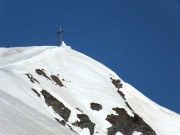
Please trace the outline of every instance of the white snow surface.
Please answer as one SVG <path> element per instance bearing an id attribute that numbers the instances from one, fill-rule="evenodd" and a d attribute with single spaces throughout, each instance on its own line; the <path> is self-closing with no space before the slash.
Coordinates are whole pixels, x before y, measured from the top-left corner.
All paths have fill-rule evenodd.
<path id="1" fill-rule="evenodd" d="M 8 48 L 0 48 L 0 77 L 1 75 L 0 84 L 0 132 L 4 135 L 28 135 L 33 134 L 44 135 L 49 134 L 54 135 L 58 134 L 63 135 L 72 135 L 76 134 L 83 135 L 90 135 L 89 130 L 86 128 L 82 129 L 73 125 L 76 121 L 80 121 L 76 114 L 86 114 L 92 122 L 96 124 L 94 135 L 107 135 L 107 128 L 112 126 L 106 119 L 108 115 L 117 113 L 111 109 L 116 107 L 123 108 L 127 111 L 128 115 L 133 117 L 134 115 L 125 103 L 123 98 L 117 93 L 117 88 L 112 83 L 110 78 L 122 80 L 123 88 L 120 89 L 125 95 L 125 97 L 133 110 L 155 131 L 157 135 L 180 135 L 180 115 L 156 104 L 130 85 L 126 83 L 120 78 L 114 72 L 103 65 L 87 56 L 72 49 L 63 42 L 63 46 L 59 47 L 53 46 L 43 46 Z M 71 114 L 67 124 L 71 126 L 76 132 L 71 131 L 67 125 L 65 127 L 58 123 L 55 119 L 63 120 L 63 118 L 56 113 L 52 108 L 47 106 L 41 93 L 44 89 L 57 99 L 62 102 L 65 106 L 71 110 Z M 35 69 L 43 69 L 47 76 L 56 75 L 62 82 L 64 86 L 55 85 L 55 82 L 37 74 Z M 90 109 L 90 103 L 97 103 L 102 105 L 102 110 L 98 111 Z M 32 83 L 26 74 L 30 74 L 39 82 Z M 38 97 L 36 93 L 32 91 L 32 87 L 42 96 Z M 134 131 L 133 135 L 141 134 Z M 117 134 L 121 134 L 119 131 Z"/>
<path id="2" fill-rule="evenodd" d="M 117 131 L 116 135 L 124 135 L 122 133 L 118 132 Z"/>
<path id="3" fill-rule="evenodd" d="M 0 134 L 3 135 L 76 135 L 74 132 L 64 127 L 59 124 L 54 120 L 44 115 L 38 111 L 32 108 L 18 99 L 0 90 Z"/>
<path id="4" fill-rule="evenodd" d="M 140 132 L 135 131 L 135 133 L 134 131 L 132 135 L 142 135 L 142 133 Z"/>

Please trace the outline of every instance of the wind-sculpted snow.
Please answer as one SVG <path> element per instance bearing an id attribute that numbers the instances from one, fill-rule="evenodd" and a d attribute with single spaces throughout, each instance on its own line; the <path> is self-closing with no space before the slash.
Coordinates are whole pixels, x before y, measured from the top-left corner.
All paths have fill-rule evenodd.
<path id="1" fill-rule="evenodd" d="M 42 114 L 38 111 L 25 104 L 20 100 L 8 94 L 1 90 L 0 91 L 0 134 L 3 135 L 76 135 L 75 133 L 60 125 L 55 121 L 48 117 Z"/>
<path id="2" fill-rule="evenodd" d="M 40 47 L 36 46 L 38 47 L 24 47 L 8 48 L 3 48 L 3 49 L 0 53 L 0 67 L 2 66 L 9 65 L 11 64 L 19 61 L 28 59 L 40 54 L 42 52 L 46 50 L 46 49 L 50 49 L 52 48 L 51 46 L 47 47 L 49 46 L 44 46 Z"/>
<path id="3" fill-rule="evenodd" d="M 0 88 L 4 94 L 5 93 L 12 97 L 12 101 L 21 105 L 14 107 L 14 112 L 10 104 L 5 106 L 5 101 L 0 107 L 0 117 L 5 124 L 0 124 L 0 131 L 2 131 L 8 135 L 11 135 L 13 130 L 17 127 L 16 124 L 19 124 L 17 132 L 13 135 L 20 135 L 22 130 L 23 134 L 49 134 L 72 135 L 76 134 L 83 135 L 133 135 L 137 134 L 162 135 L 176 135 L 180 134 L 179 124 L 180 119 L 178 114 L 166 110 L 161 107 L 147 98 L 134 88 L 125 82 L 112 71 L 103 65 L 87 56 L 73 50 L 69 46 L 57 47 L 49 47 L 7 48 L 0 49 Z M 7 111 L 9 116 L 17 117 L 18 120 L 6 117 L 3 120 L 3 117 Z M 10 130 L 8 124 L 16 127 Z M 1 96 L 0 99 L 3 102 L 5 97 Z M 23 109 L 22 113 L 17 112 L 19 107 L 19 110 Z M 19 116 L 25 112 L 30 111 L 25 115 Z M 28 107 L 20 107 L 22 104 Z M 41 123 L 45 118 L 45 124 Z M 34 115 L 34 113 L 38 113 L 40 115 Z M 17 98 L 18 100 L 13 100 L 13 98 Z M 31 124 L 35 121 L 35 125 Z M 39 117 L 41 114 L 43 118 Z"/>

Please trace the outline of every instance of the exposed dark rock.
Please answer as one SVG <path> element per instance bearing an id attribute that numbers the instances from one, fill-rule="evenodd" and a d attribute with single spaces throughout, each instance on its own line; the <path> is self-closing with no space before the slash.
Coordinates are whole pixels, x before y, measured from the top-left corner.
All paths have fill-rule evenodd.
<path id="1" fill-rule="evenodd" d="M 33 84 L 34 83 L 36 82 L 40 84 L 38 80 L 37 82 L 37 79 L 33 78 L 33 76 L 32 75 L 28 73 L 29 74 L 25 74 L 30 80 Z"/>
<path id="2" fill-rule="evenodd" d="M 130 117 L 127 113 L 125 109 L 121 108 L 113 108 L 113 110 L 119 115 L 114 115 L 112 114 L 107 116 L 106 120 L 110 122 L 113 126 L 108 128 L 108 135 L 114 135 L 118 132 L 120 132 L 124 135 L 132 135 L 133 132 L 136 131 L 143 133 L 143 135 L 156 135 L 155 131 L 148 125 L 143 121 L 143 119 L 136 114 L 126 100 L 124 93 L 121 90 L 120 92 L 120 88 L 122 88 L 122 84 L 120 80 L 118 78 L 117 80 L 112 78 L 110 78 L 115 87 L 118 89 L 117 91 L 122 98 L 124 99 L 125 103 L 130 110 L 134 113 L 134 117 Z"/>
<path id="3" fill-rule="evenodd" d="M 66 126 L 67 125 L 68 126 L 71 131 L 72 129 L 72 131 L 77 133 L 78 132 L 74 131 L 72 127 L 63 120 L 60 121 L 59 119 L 55 118 L 57 122 L 59 122 L 61 125 Z"/>
<path id="4" fill-rule="evenodd" d="M 120 132 L 124 135 L 132 135 L 133 132 L 136 131 L 143 133 L 143 135 L 156 135 L 155 131 L 153 131 L 153 129 L 143 121 L 143 119 L 136 114 L 134 114 L 134 117 L 131 117 L 129 116 L 124 108 L 113 108 L 113 110 L 119 115 L 116 115 L 112 114 L 107 116 L 106 120 L 110 122 L 112 125 L 112 126 L 108 128 L 108 135 L 114 135 L 118 132 Z"/>
<path id="5" fill-rule="evenodd" d="M 76 108 L 77 110 L 83 113 L 83 111 L 78 108 Z"/>
<path id="6" fill-rule="evenodd" d="M 133 112 L 134 112 L 132 108 L 130 106 L 126 100 L 125 95 L 119 90 L 117 90 L 117 91 L 121 97 L 125 100 L 125 103 L 129 109 Z"/>
<path id="7" fill-rule="evenodd" d="M 66 122 L 63 120 L 60 121 L 59 119 L 55 118 L 56 120 L 57 121 L 64 126 L 66 125 Z"/>
<path id="8" fill-rule="evenodd" d="M 78 133 L 74 130 L 73 129 L 68 123 L 67 126 L 68 126 L 70 130 L 75 131 L 73 132 Z"/>
<path id="9" fill-rule="evenodd" d="M 90 132 L 90 135 L 93 135 L 94 134 L 94 130 L 95 124 L 92 122 L 91 121 L 87 115 L 85 114 L 77 114 L 77 116 L 80 120 L 81 121 L 76 121 L 76 122 L 72 124 L 75 126 L 77 126 L 81 128 L 81 129 L 88 128 Z"/>
<path id="10" fill-rule="evenodd" d="M 128 108 L 133 112 L 135 111 L 130 107 L 130 106 L 127 101 L 125 102 Z"/>
<path id="11" fill-rule="evenodd" d="M 37 92 L 38 91 L 32 88 L 31 89 L 38 95 L 36 96 L 40 97 L 40 94 Z"/>
<path id="12" fill-rule="evenodd" d="M 52 106 L 53 110 L 58 114 L 66 121 L 68 121 L 69 118 L 71 113 L 70 109 L 69 109 L 65 106 L 64 105 L 64 104 L 55 98 L 49 93 L 45 90 L 42 90 L 41 92 L 44 97 L 45 101 L 48 106 Z"/>
<path id="13" fill-rule="evenodd" d="M 90 106 L 92 110 L 97 110 L 98 111 L 102 109 L 102 105 L 97 103 L 90 103 L 91 106 Z"/>
<path id="14" fill-rule="evenodd" d="M 126 100 L 125 97 L 125 95 L 119 90 L 117 90 L 117 91 L 124 100 Z"/>
<path id="15" fill-rule="evenodd" d="M 114 84 L 115 87 L 119 89 L 120 88 L 122 88 L 122 84 L 120 80 L 118 78 L 117 80 L 112 78 L 109 79 L 111 79 L 113 84 Z"/>
<path id="16" fill-rule="evenodd" d="M 52 80 L 55 82 L 57 83 L 55 84 L 57 84 L 61 87 L 65 86 L 63 84 L 57 76 L 53 75 L 51 75 Z"/>
<path id="17" fill-rule="evenodd" d="M 38 75 L 42 75 L 43 76 L 49 80 L 51 80 L 45 73 L 43 69 L 41 70 L 42 69 L 37 69 L 35 70 Z"/>

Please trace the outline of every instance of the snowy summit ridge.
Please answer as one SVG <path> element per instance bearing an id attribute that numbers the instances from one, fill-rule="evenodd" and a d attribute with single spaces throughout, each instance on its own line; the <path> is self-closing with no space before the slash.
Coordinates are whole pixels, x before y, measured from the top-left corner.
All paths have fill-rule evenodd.
<path id="1" fill-rule="evenodd" d="M 98 62 L 85 55 L 73 50 L 63 42 L 60 47 L 53 46 L 4 48 L 0 48 L 0 74 L 1 78 L 0 83 L 0 133 L 6 135 L 30 135 L 34 134 L 43 135 L 111 135 L 180 135 L 180 115 L 158 105 L 146 97 L 133 87 L 117 76 L 114 72 Z"/>

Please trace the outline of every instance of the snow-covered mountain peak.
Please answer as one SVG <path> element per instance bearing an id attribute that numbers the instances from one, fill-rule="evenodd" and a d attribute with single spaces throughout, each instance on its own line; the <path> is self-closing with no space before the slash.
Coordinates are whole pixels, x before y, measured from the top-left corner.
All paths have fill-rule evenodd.
<path id="1" fill-rule="evenodd" d="M 14 107 L 13 105 L 6 97 L 10 98 L 19 104 L 24 104 L 33 110 L 31 114 L 39 112 L 44 117 L 52 120 L 48 122 L 58 123 L 64 130 L 64 126 L 68 131 L 63 130 L 63 134 L 98 135 L 110 135 L 121 134 L 125 135 L 138 134 L 163 135 L 176 134 L 180 134 L 180 129 L 179 125 L 180 115 L 165 109 L 152 101 L 146 97 L 130 85 L 126 83 L 111 70 L 100 63 L 94 60 L 89 57 L 74 50 L 63 42 L 60 47 L 53 46 L 6 48 L 0 48 L 0 75 L 4 77 L 0 80 L 0 92 L 5 93 L 2 99 L 3 103 L 1 106 L 3 115 L 0 115 L 0 120 L 5 118 L 5 121 L 10 121 L 8 116 L 4 114 L 11 115 L 12 108 L 15 108 L 17 113 L 12 116 L 21 115 L 23 116 L 21 117 L 14 118 L 11 124 L 19 125 L 19 133 L 23 135 L 32 133 L 27 129 L 32 127 L 24 121 L 26 117 L 23 112 L 27 107 L 21 105 Z M 0 132 L 8 135 L 7 127 L 5 124 L 1 124 Z M 33 122 L 38 123 L 39 121 L 43 123 L 43 119 L 33 119 Z M 58 128 L 54 134 L 58 133 L 62 134 L 61 128 Z M 42 124 L 41 129 L 46 130 L 47 126 Z M 25 127 L 21 127 L 22 118 L 24 123 Z M 7 103 L 9 104 L 8 109 L 4 109 Z M 44 133 L 36 132 L 40 135 Z M 20 111 L 18 114 L 18 106 Z M 23 134 L 21 130 L 25 131 Z"/>

